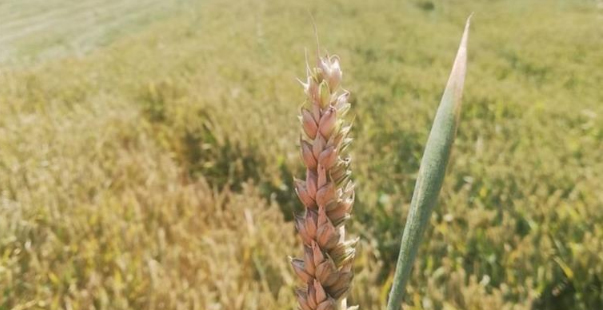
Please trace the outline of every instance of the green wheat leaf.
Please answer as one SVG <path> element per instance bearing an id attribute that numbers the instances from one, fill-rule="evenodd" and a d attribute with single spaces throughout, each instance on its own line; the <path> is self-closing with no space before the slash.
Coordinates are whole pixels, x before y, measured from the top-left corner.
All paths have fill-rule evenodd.
<path id="1" fill-rule="evenodd" d="M 388 302 L 387 310 L 396 310 L 400 309 L 404 294 L 405 286 L 409 279 L 410 273 L 425 229 L 437 200 L 442 185 L 459 121 L 462 94 L 466 70 L 468 34 L 471 16 L 467 21 L 454 64 L 431 130 L 424 153 L 410 207 L 410 211 L 404 231 L 393 283 Z"/>

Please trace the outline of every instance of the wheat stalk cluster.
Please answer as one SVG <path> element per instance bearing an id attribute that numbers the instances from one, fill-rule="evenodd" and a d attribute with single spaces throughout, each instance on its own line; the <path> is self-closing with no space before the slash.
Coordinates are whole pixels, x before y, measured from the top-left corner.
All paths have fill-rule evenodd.
<path id="1" fill-rule="evenodd" d="M 350 93 L 340 87 L 342 75 L 338 56 L 326 56 L 318 58 L 317 66 L 311 69 L 306 63 L 307 79 L 303 84 L 306 97 L 300 116 L 303 132 L 300 141 L 301 154 L 306 170 L 305 180 L 295 179 L 296 192 L 305 207 L 304 213 L 296 215 L 295 223 L 303 244 L 303 258 L 291 258 L 293 268 L 303 283 L 296 291 L 300 310 L 327 310 L 346 309 L 346 296 L 350 288 L 353 275 L 352 267 L 357 239 L 346 240 L 344 223 L 349 219 L 354 200 L 354 184 L 350 179 L 350 158 L 344 156 L 344 152 L 353 139 L 348 136 L 352 125 L 345 122 L 344 117 L 350 108 L 349 97 Z"/>

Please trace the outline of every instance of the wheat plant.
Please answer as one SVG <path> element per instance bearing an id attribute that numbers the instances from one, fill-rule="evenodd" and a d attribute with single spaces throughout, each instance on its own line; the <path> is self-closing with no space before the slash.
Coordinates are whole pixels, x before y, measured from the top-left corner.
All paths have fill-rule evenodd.
<path id="1" fill-rule="evenodd" d="M 304 214 L 296 216 L 296 226 L 303 242 L 304 258 L 291 258 L 292 267 L 305 285 L 296 291 L 300 308 L 304 310 L 325 310 L 346 309 L 346 295 L 350 287 L 353 276 L 352 264 L 355 252 L 356 239 L 346 241 L 344 223 L 349 218 L 354 199 L 354 185 L 350 178 L 349 159 L 341 156 L 352 139 L 348 137 L 351 126 L 342 119 L 350 108 L 349 91 L 339 90 L 342 76 L 338 56 L 327 56 L 318 58 L 317 68 L 310 69 L 307 63 L 307 81 L 302 83 L 306 96 L 300 117 L 304 134 L 300 139 L 301 156 L 307 169 L 305 180 L 295 180 L 296 191 L 305 208 Z M 404 292 L 421 239 L 440 191 L 458 126 L 466 66 L 468 31 L 471 22 L 468 18 L 457 55 L 424 152 L 406 226 L 404 231 L 394 279 L 388 303 L 388 310 L 400 309 Z"/>
<path id="2" fill-rule="evenodd" d="M 461 100 L 466 70 L 468 34 L 471 16 L 466 23 L 465 28 L 452 70 L 433 124 L 422 159 L 412 199 L 409 213 L 403 235 L 393 283 L 390 293 L 387 310 L 397 310 L 401 307 L 405 286 L 408 281 L 413 264 L 424 232 L 438 197 L 442 185 L 459 121 L 461 106 Z"/>
<path id="3" fill-rule="evenodd" d="M 304 285 L 295 291 L 301 310 L 324 310 L 347 309 L 346 296 L 349 290 L 353 276 L 352 266 L 357 239 L 346 240 L 344 223 L 349 219 L 354 199 L 354 184 L 350 179 L 350 159 L 343 156 L 344 152 L 352 140 L 348 136 L 351 126 L 343 120 L 350 107 L 348 100 L 350 93 L 340 88 L 342 74 L 338 56 L 318 57 L 317 67 L 311 69 L 306 62 L 307 79 L 302 83 L 306 96 L 300 117 L 303 133 L 300 139 L 301 156 L 306 167 L 305 180 L 295 179 L 296 192 L 305 207 L 304 213 L 296 216 L 296 227 L 302 240 L 304 253 L 303 258 L 291 258 L 292 266 Z"/>

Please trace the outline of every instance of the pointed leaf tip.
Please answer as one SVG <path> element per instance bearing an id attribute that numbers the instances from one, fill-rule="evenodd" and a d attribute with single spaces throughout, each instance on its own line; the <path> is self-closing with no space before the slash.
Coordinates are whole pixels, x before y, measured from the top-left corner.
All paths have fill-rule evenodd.
<path id="1" fill-rule="evenodd" d="M 473 17 L 473 13 L 471 13 L 467 19 L 466 22 L 463 34 L 461 41 L 461 47 L 465 48 L 466 49 L 468 38 L 471 21 L 472 17 Z"/>
<path id="2" fill-rule="evenodd" d="M 466 72 L 467 62 L 467 47 L 471 20 L 473 13 L 467 18 L 467 20 L 456 57 L 453 66 L 446 88 L 445 92 L 451 92 L 449 99 L 451 99 L 454 107 L 454 112 L 458 123 L 458 118 L 460 114 L 461 102 Z"/>

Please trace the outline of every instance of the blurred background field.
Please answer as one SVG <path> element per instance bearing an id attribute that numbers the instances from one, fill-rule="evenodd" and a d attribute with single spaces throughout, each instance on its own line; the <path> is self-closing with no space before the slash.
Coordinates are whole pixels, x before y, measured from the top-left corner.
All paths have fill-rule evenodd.
<path id="1" fill-rule="evenodd" d="M 297 147 L 299 128 L 296 116 L 304 95 L 295 78 L 304 75 L 304 50 L 316 48 L 310 13 L 316 22 L 322 46 L 341 57 L 345 87 L 353 92 L 354 142 L 351 149 L 358 196 L 350 233 L 361 238 L 351 302 L 365 309 L 383 309 L 424 143 L 448 75 L 466 17 L 474 11 L 462 120 L 448 176 L 414 269 L 404 309 L 464 309 L 603 310 L 603 3 L 599 1 L 487 0 L 386 0 L 364 1 L 210 0 L 134 1 L 9 0 L 0 2 L 0 309 L 294 309 L 294 279 L 286 257 L 302 252 L 290 218 L 301 206 L 291 189 L 293 176 L 302 174 Z"/>

